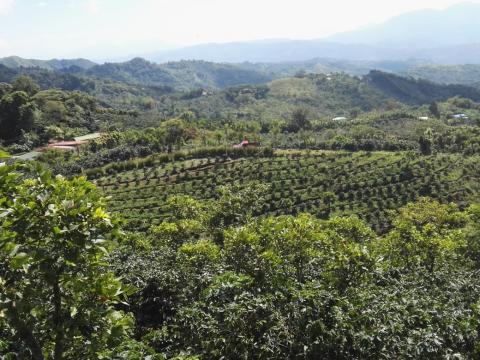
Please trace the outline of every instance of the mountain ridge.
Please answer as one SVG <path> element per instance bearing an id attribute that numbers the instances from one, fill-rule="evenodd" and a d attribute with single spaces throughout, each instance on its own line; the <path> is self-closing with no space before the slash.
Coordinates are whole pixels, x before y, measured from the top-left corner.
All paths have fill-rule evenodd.
<path id="1" fill-rule="evenodd" d="M 480 16 L 480 3 L 468 2 L 455 5 L 442 10 L 419 10 L 399 15 L 381 23 L 349 32 L 339 33 L 325 38 L 310 40 L 281 40 L 201 44 L 173 50 L 156 52 L 142 55 L 147 59 L 158 62 L 201 59 L 218 62 L 270 62 L 303 61 L 318 57 L 368 61 L 417 59 L 446 64 L 456 64 L 480 61 L 480 24 L 477 20 Z"/>
<path id="2" fill-rule="evenodd" d="M 480 3 L 472 2 L 455 4 L 445 9 L 424 9 L 401 14 L 379 24 L 375 24 L 361 29 L 335 34 L 326 38 L 326 40 L 346 44 L 359 44 L 379 46 L 390 48 L 406 48 L 429 49 L 479 43 L 480 25 L 477 20 L 480 15 Z"/>

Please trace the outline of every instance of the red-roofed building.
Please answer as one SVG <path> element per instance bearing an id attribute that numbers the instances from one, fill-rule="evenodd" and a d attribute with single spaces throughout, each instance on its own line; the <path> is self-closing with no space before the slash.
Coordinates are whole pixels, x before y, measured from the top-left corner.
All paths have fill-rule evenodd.
<path id="1" fill-rule="evenodd" d="M 44 151 L 49 149 L 53 149 L 69 151 L 79 151 L 81 147 L 82 146 L 88 143 L 88 141 L 63 141 L 59 142 L 51 143 L 39 150 L 40 151 Z"/>
<path id="2" fill-rule="evenodd" d="M 240 148 L 253 147 L 251 146 L 256 147 L 260 146 L 260 143 L 256 142 L 252 143 L 250 142 L 246 139 L 244 139 L 240 144 L 236 144 L 232 146 L 235 148 Z"/>
<path id="3" fill-rule="evenodd" d="M 249 141 L 247 140 L 243 140 L 240 144 L 236 144 L 232 146 L 235 148 L 239 148 L 248 147 L 249 145 Z"/>

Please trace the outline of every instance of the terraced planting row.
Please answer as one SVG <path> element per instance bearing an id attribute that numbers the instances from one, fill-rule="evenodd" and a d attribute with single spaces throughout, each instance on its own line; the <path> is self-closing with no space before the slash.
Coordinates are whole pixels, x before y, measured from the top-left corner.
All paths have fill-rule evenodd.
<path id="1" fill-rule="evenodd" d="M 262 215 L 296 214 L 302 212 L 308 212 L 322 218 L 334 215 L 358 214 L 381 233 L 389 227 L 389 210 L 397 208 L 422 196 L 430 196 L 445 202 L 456 202 L 463 205 L 480 200 L 480 189 L 478 182 L 480 175 L 480 165 L 478 157 L 465 158 L 461 156 L 440 154 L 427 157 L 418 156 L 411 153 L 319 152 L 277 152 L 271 157 L 230 159 L 218 157 L 186 160 L 147 166 L 98 178 L 94 181 L 110 198 L 110 209 L 122 215 L 132 227 L 143 229 L 160 222 L 169 216 L 165 204 L 167 197 L 177 194 L 185 194 L 201 199 L 210 199 L 214 197 L 218 186 L 236 183 L 247 184 L 253 181 L 261 181 L 270 185 L 263 207 Z"/>

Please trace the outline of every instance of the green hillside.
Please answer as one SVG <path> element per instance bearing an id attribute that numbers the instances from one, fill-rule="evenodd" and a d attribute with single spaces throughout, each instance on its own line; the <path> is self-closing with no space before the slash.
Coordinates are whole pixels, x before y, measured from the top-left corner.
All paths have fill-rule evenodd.
<path id="1" fill-rule="evenodd" d="M 430 196 L 444 202 L 456 202 L 462 205 L 480 201 L 480 195 L 478 157 L 465 157 L 457 155 L 439 155 L 424 157 L 411 153 L 399 152 L 395 153 L 383 152 L 368 153 L 328 152 L 305 151 L 301 152 L 279 151 L 272 156 L 257 156 L 253 150 L 246 157 L 239 151 L 231 152 L 226 159 L 219 150 L 216 157 L 199 156 L 186 160 L 168 161 L 168 157 L 157 158 L 153 157 L 145 161 L 113 164 L 104 169 L 108 175 L 92 170 L 88 172 L 104 193 L 110 197 L 109 207 L 126 218 L 133 229 L 146 228 L 168 218 L 166 201 L 169 196 L 183 194 L 200 199 L 213 199 L 219 186 L 237 184 L 245 186 L 253 181 L 260 181 L 269 186 L 261 212 L 257 215 L 277 215 L 307 212 L 320 217 L 358 215 L 380 232 L 389 228 L 388 211 L 400 207 L 422 196 Z"/>
<path id="2" fill-rule="evenodd" d="M 443 84 L 459 84 L 478 87 L 480 86 L 480 65 L 474 64 L 466 64 L 464 65 L 432 65 L 416 66 L 409 69 L 405 73 L 416 78 L 420 78 Z"/>
<path id="3" fill-rule="evenodd" d="M 76 67 L 53 71 L 38 67 L 12 68 L 0 64 L 0 82 L 11 82 L 19 75 L 28 75 L 43 89 L 56 88 L 69 91 L 78 90 L 94 96 L 107 107 L 126 109 L 153 110 L 159 113 L 161 117 L 176 117 L 187 111 L 194 111 L 197 117 L 212 119 L 240 119 L 273 120 L 283 118 L 300 106 L 307 108 L 313 118 L 327 116 L 347 116 L 352 112 L 387 109 L 404 105 L 416 106 L 459 96 L 476 101 L 480 101 L 480 90 L 468 86 L 437 84 L 429 81 L 403 77 L 380 71 L 372 71 L 361 78 L 343 73 L 330 73 L 325 69 L 316 69 L 326 74 L 302 73 L 287 77 L 279 77 L 279 74 L 291 72 L 290 68 L 280 64 L 275 73 L 259 65 L 257 70 L 244 65 L 218 64 L 200 61 L 189 61 L 173 62 L 159 65 L 138 59 L 123 63 L 97 65 L 86 70 Z"/>
<path id="4" fill-rule="evenodd" d="M 442 101 L 457 96 L 480 101 L 480 90 L 460 85 L 441 85 L 423 80 L 416 80 L 378 71 L 373 71 L 362 78 L 340 73 L 330 74 L 308 74 L 276 79 L 265 85 L 245 85 L 233 87 L 223 91 L 210 93 L 194 92 L 184 95 L 172 94 L 155 103 L 158 110 L 174 116 L 186 111 L 193 111 L 201 118 L 253 119 L 266 121 L 286 118 L 295 108 L 302 107 L 307 108 L 313 118 L 345 116 L 349 117 L 351 112 L 408 108 L 430 103 L 434 101 Z"/>
<path id="5" fill-rule="evenodd" d="M 471 99 L 475 101 L 480 101 L 480 90 L 470 87 L 452 84 L 448 85 L 437 84 L 427 80 L 402 77 L 398 75 L 391 74 L 378 71 L 371 71 L 364 79 L 371 84 L 386 96 L 394 98 L 399 101 L 411 104 L 418 104 L 427 103 L 433 101 L 445 100 L 452 97 L 459 96 Z"/>
<path id="6" fill-rule="evenodd" d="M 348 114 L 351 109 L 356 108 L 365 111 L 383 107 L 387 98 L 380 92 L 364 83 L 361 79 L 342 74 L 336 74 L 329 76 L 321 74 L 311 74 L 306 76 L 277 79 L 264 85 L 241 85 L 212 93 L 193 92 L 186 94 L 172 95 L 161 99 L 156 106 L 162 112 L 169 111 L 174 116 L 186 111 L 194 111 L 198 117 L 212 119 L 219 118 L 248 120 L 252 119 L 269 121 L 288 117 L 291 112 L 301 106 L 307 108 L 313 118 L 321 116 L 332 116 Z"/>

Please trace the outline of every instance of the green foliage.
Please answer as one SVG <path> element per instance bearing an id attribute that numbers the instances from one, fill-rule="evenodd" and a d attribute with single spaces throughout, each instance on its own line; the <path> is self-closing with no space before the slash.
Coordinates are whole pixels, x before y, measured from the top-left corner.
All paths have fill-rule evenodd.
<path id="1" fill-rule="evenodd" d="M 250 184 L 246 187 L 241 186 L 237 183 L 230 187 L 220 187 L 218 190 L 218 196 L 212 204 L 208 220 L 209 226 L 213 229 L 222 231 L 224 229 L 233 225 L 240 225 L 246 223 L 254 214 L 258 214 L 263 205 L 263 198 L 268 188 L 262 184 Z"/>
<path id="2" fill-rule="evenodd" d="M 179 146 L 183 140 L 185 140 L 186 136 L 185 129 L 186 126 L 182 120 L 170 120 L 165 122 L 161 124 L 161 129 L 163 129 L 165 133 L 165 141 L 167 146 Z"/>
<path id="3" fill-rule="evenodd" d="M 59 176 L 55 178 L 41 169 L 28 169 L 25 178 L 18 168 L 0 167 L 0 214 L 0 326 L 13 331 L 15 341 L 22 344 L 18 356 L 30 356 L 35 359 L 51 358 L 58 359 L 68 358 L 85 359 L 97 358 L 97 354 L 122 342 L 133 324 L 133 319 L 114 309 L 112 305 L 124 301 L 131 290 L 123 285 L 113 274 L 104 269 L 105 257 L 115 244 L 115 238 L 119 232 L 117 220 L 109 216 L 103 209 L 103 201 L 94 187 L 83 178 L 67 180 Z"/>
<path id="4" fill-rule="evenodd" d="M 307 130 L 311 128 L 311 124 L 308 118 L 309 117 L 308 110 L 304 108 L 298 108 L 293 111 L 290 122 L 288 125 L 287 129 L 292 132 L 297 132 L 301 130 Z"/>
<path id="5" fill-rule="evenodd" d="M 53 167 L 54 166 L 58 164 L 62 164 L 68 161 L 74 156 L 72 152 L 68 151 L 68 152 L 60 150 L 54 149 L 49 149 L 45 151 L 39 156 L 38 161 L 44 164 L 47 164 Z"/>
<path id="6" fill-rule="evenodd" d="M 460 261 L 467 245 L 464 232 L 464 228 L 468 220 L 468 215 L 459 211 L 455 205 L 442 205 L 430 199 L 422 198 L 417 203 L 408 205 L 400 210 L 393 224 L 393 228 L 385 239 L 379 243 L 381 253 L 387 255 L 387 266 L 407 268 L 411 270 L 421 267 L 431 273 L 447 263 L 453 264 Z"/>
<path id="7" fill-rule="evenodd" d="M 9 153 L 2 149 L 0 149 L 0 159 L 5 159 L 10 157 Z"/>
<path id="8" fill-rule="evenodd" d="M 97 104 L 96 100 L 83 93 L 77 92 L 68 93 L 57 90 L 38 91 L 34 82 L 28 77 L 18 77 L 11 87 L 6 88 L 4 94 L 0 91 L 0 139 L 4 140 L 6 144 L 16 143 L 28 148 L 44 144 L 53 139 L 71 139 L 75 136 L 97 130 Z M 25 136 L 32 139 L 31 143 L 25 140 Z"/>

